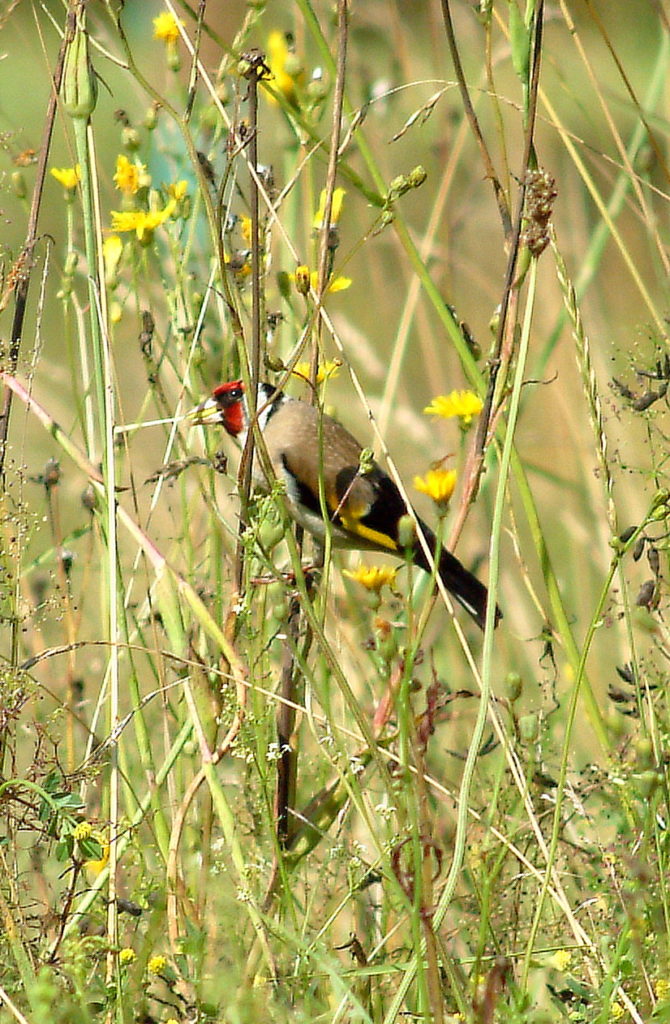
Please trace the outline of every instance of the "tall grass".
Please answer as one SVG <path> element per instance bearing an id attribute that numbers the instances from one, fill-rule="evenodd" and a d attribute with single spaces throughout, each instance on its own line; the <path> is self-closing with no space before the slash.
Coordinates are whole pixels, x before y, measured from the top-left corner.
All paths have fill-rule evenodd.
<path id="1" fill-rule="evenodd" d="M 40 1023 L 146 1020 L 464 1021 L 657 1021 L 670 1017 L 667 872 L 668 597 L 666 132 L 667 22 L 654 5 L 437 4 L 338 4 L 298 3 L 9 5 L 0 18 L 4 176 L 2 483 L 2 795 L 0 1020 Z M 364 587 L 354 570 L 385 560 L 318 549 L 289 522 L 280 486 L 257 496 L 228 439 L 183 417 L 223 379 L 268 379 L 337 416 L 376 454 L 408 500 L 489 586 L 505 617 L 480 633 L 420 571 L 402 564 L 390 585 Z M 411 481 L 438 464 L 459 471 L 449 511 L 418 494 Z M 482 400 L 474 420 L 423 415 L 433 397 L 463 389 Z M 257 432 L 250 442 L 261 462 L 268 456 Z"/>

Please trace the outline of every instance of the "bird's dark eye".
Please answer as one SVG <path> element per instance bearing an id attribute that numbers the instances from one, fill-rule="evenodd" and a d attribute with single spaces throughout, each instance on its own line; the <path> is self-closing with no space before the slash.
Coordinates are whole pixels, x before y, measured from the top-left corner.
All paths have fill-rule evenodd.
<path id="1" fill-rule="evenodd" d="M 243 390 L 239 387 L 235 387 L 215 396 L 218 403 L 222 408 L 228 408 L 241 400 L 243 396 Z"/>

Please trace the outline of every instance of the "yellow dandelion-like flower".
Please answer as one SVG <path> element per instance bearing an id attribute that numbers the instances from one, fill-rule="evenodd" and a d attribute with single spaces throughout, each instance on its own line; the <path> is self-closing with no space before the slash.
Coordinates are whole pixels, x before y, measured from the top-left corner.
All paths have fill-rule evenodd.
<path id="1" fill-rule="evenodd" d="M 111 211 L 113 230 L 125 233 L 126 232 L 137 231 L 139 226 L 144 223 L 145 211 Z"/>
<path id="2" fill-rule="evenodd" d="M 311 285 L 311 275 L 308 266 L 304 265 L 299 265 L 296 269 L 295 274 L 289 274 L 289 279 L 294 281 L 297 291 L 303 295 L 307 295 Z"/>
<path id="3" fill-rule="evenodd" d="M 173 184 L 168 185 L 167 188 L 168 195 L 177 202 L 179 202 L 184 199 L 187 194 L 188 186 L 188 182 L 185 180 L 181 180 Z"/>
<path id="4" fill-rule="evenodd" d="M 325 380 L 338 376 L 340 369 L 342 363 L 338 360 L 329 360 L 319 366 L 317 370 L 316 385 L 322 384 Z M 306 381 L 310 380 L 310 374 L 311 364 L 307 361 L 297 363 L 293 369 L 292 374 Z"/>
<path id="5" fill-rule="evenodd" d="M 611 1019 L 617 1021 L 621 1019 L 625 1014 L 625 1011 L 623 1006 L 618 1002 L 615 1001 L 611 1003 L 609 1008 Z"/>
<path id="6" fill-rule="evenodd" d="M 146 184 L 146 168 L 144 164 L 131 162 L 123 153 L 117 156 L 115 173 L 113 179 L 116 188 L 126 195 L 132 195 L 136 194 L 142 184 Z"/>
<path id="7" fill-rule="evenodd" d="M 153 35 L 155 39 L 164 41 L 167 44 L 174 45 L 180 37 L 179 24 L 172 13 L 168 11 L 164 11 L 152 20 L 154 28 Z"/>
<path id="8" fill-rule="evenodd" d="M 670 982 L 666 979 L 658 979 L 654 984 L 654 991 L 658 1000 L 665 1001 L 670 999 Z"/>
<path id="9" fill-rule="evenodd" d="M 346 290 L 352 285 L 352 278 L 340 275 L 331 280 L 328 284 L 326 291 L 330 293 L 335 293 Z M 316 288 L 318 280 L 318 275 L 315 271 L 313 274 L 312 288 Z"/>
<path id="10" fill-rule="evenodd" d="M 142 244 L 150 242 L 155 228 L 163 224 L 173 213 L 177 204 L 175 199 L 170 199 L 163 210 L 149 211 L 112 211 L 112 230 L 120 233 L 129 232 L 135 232 L 138 239 Z"/>
<path id="11" fill-rule="evenodd" d="M 442 418 L 451 418 L 458 417 L 463 428 L 469 427 L 473 418 L 479 414 L 483 407 L 482 399 L 473 392 L 466 390 L 455 390 L 447 395 L 438 395 L 423 410 L 425 414 L 438 416 Z"/>
<path id="12" fill-rule="evenodd" d="M 81 169 L 78 163 L 74 167 L 64 168 L 51 168 L 50 173 L 63 187 L 67 191 L 73 191 L 81 179 Z"/>
<path id="13" fill-rule="evenodd" d="M 429 469 L 424 477 L 415 476 L 413 482 L 415 489 L 427 495 L 438 505 L 446 507 L 453 493 L 457 478 L 456 470 L 434 469 Z"/>
<path id="14" fill-rule="evenodd" d="M 343 570 L 344 575 L 358 583 L 368 590 L 377 593 L 386 585 L 393 587 L 395 584 L 397 570 L 390 567 L 382 566 L 374 566 L 360 565 L 354 570 Z"/>
<path id="15" fill-rule="evenodd" d="M 342 188 L 336 188 L 333 193 L 330 221 L 330 228 L 334 227 L 339 222 L 346 190 Z M 313 218 L 313 228 L 319 230 L 323 227 L 324 222 L 326 198 L 327 193 L 325 189 L 320 192 L 320 199 L 319 206 Z"/>
<path id="16" fill-rule="evenodd" d="M 243 238 L 250 246 L 251 242 L 252 222 L 250 217 L 243 215 L 240 218 L 240 230 Z"/>
<path id="17" fill-rule="evenodd" d="M 115 282 L 119 264 L 123 250 L 123 243 L 121 239 L 118 235 L 110 235 L 103 241 L 103 258 L 105 269 L 105 281 L 110 288 Z"/>
<path id="18" fill-rule="evenodd" d="M 273 91 L 282 95 L 287 102 L 293 106 L 297 106 L 297 88 L 303 76 L 302 71 L 296 63 L 294 56 L 289 48 L 286 36 L 283 32 L 276 30 L 269 34 L 266 46 L 267 58 L 267 63 L 272 75 L 269 83 Z M 278 105 L 278 100 L 268 89 L 265 93 L 269 102 L 274 105 Z"/>
<path id="19" fill-rule="evenodd" d="M 79 842 L 89 838 L 93 832 L 93 827 L 89 821 L 82 821 L 75 826 L 72 834 L 75 841 Z"/>
<path id="20" fill-rule="evenodd" d="M 557 950 L 547 959 L 547 965 L 561 972 L 564 972 L 570 964 L 572 957 L 571 951 L 566 950 Z"/>
<path id="21" fill-rule="evenodd" d="M 165 956 L 161 955 L 154 955 L 149 960 L 147 966 L 148 973 L 158 975 L 167 967 L 167 960 Z"/>
<path id="22" fill-rule="evenodd" d="M 119 952 L 119 961 L 122 966 L 128 965 L 135 960 L 137 955 L 134 950 L 130 947 L 123 947 Z"/>
<path id="23" fill-rule="evenodd" d="M 288 275 L 289 280 L 294 282 L 297 291 L 303 295 L 307 295 L 310 289 L 316 290 L 318 283 L 318 270 L 310 271 L 306 265 L 302 265 L 296 268 L 296 273 Z M 326 293 L 335 293 L 346 290 L 352 285 L 352 279 L 341 275 L 330 280 L 326 289 Z"/>
<path id="24" fill-rule="evenodd" d="M 90 834 L 90 838 L 95 839 L 100 845 L 102 853 L 100 859 L 91 859 L 84 861 L 83 867 L 90 878 L 96 878 L 107 866 L 109 859 L 110 845 L 103 833 L 94 829 Z"/>

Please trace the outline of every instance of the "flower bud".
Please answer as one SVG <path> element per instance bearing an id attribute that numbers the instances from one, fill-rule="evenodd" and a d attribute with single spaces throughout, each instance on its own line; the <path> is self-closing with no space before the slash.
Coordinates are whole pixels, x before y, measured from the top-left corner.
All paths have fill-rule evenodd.
<path id="1" fill-rule="evenodd" d="M 294 79 L 298 78 L 304 71 L 301 60 L 296 54 L 289 51 L 286 55 L 283 73 Z"/>
<path id="2" fill-rule="evenodd" d="M 309 268 L 305 265 L 301 265 L 296 268 L 295 275 L 295 281 L 296 289 L 301 295 L 305 296 L 309 293 L 311 284 L 311 276 Z"/>
<path id="3" fill-rule="evenodd" d="M 129 151 L 133 152 L 138 150 L 141 142 L 139 134 L 136 128 L 130 125 L 127 125 L 122 128 L 121 137 L 123 147 Z"/>
<path id="4" fill-rule="evenodd" d="M 81 502 L 83 506 L 87 511 L 92 512 L 97 508 L 98 502 L 97 495 L 95 490 L 89 483 L 81 495 Z"/>
<path id="5" fill-rule="evenodd" d="M 51 457 L 46 463 L 42 475 L 42 480 L 47 490 L 50 490 L 60 482 L 61 474 L 60 465 L 57 459 Z"/>
<path id="6" fill-rule="evenodd" d="M 539 724 L 537 714 L 530 713 L 519 718 L 519 732 L 521 739 L 524 743 L 533 743 L 537 740 L 539 732 Z"/>
<path id="7" fill-rule="evenodd" d="M 277 274 L 277 285 L 281 296 L 287 301 L 290 297 L 290 278 L 287 272 L 283 271 L 279 271 Z"/>
<path id="8" fill-rule="evenodd" d="M 407 514 L 401 517 L 398 522 L 398 544 L 402 551 L 413 547 L 416 542 L 416 531 L 414 522 L 411 516 Z"/>
<path id="9" fill-rule="evenodd" d="M 69 116 L 76 119 L 88 119 L 95 108 L 97 97 L 97 80 L 88 53 L 88 38 L 84 29 L 78 25 L 66 52 L 63 76 L 62 91 L 63 107 Z"/>
<path id="10" fill-rule="evenodd" d="M 57 553 L 61 564 L 66 576 L 69 577 L 75 560 L 75 554 L 71 549 L 61 548 Z"/>
<path id="11" fill-rule="evenodd" d="M 261 523 L 258 529 L 258 537 L 259 543 L 263 551 L 272 551 L 283 539 L 285 535 L 285 529 L 283 525 L 280 521 L 266 518 Z"/>
<path id="12" fill-rule="evenodd" d="M 519 699 L 523 690 L 523 681 L 521 675 L 517 672 L 513 671 L 509 671 L 506 676 L 504 685 L 506 695 L 508 700 L 513 703 Z"/>
<path id="13" fill-rule="evenodd" d="M 168 67 L 174 72 L 178 72 L 181 68 L 181 57 L 177 45 L 169 43 L 167 45 L 166 51 Z"/>
<path id="14" fill-rule="evenodd" d="M 670 492 L 666 489 L 658 489 L 655 494 L 652 501 L 652 511 L 651 518 L 656 520 L 664 518 L 668 513 L 668 505 L 670 502 Z"/>
<path id="15" fill-rule="evenodd" d="M 424 183 L 427 177 L 427 172 L 422 165 L 417 165 L 410 173 L 408 177 L 408 182 L 411 188 L 418 188 Z"/>
<path id="16" fill-rule="evenodd" d="M 24 199 L 27 193 L 24 172 L 18 169 L 17 171 L 12 172 L 11 179 L 13 190 L 16 197 L 20 199 Z"/>
<path id="17" fill-rule="evenodd" d="M 152 131 L 156 128 L 158 121 L 158 107 L 156 103 L 154 103 L 146 110 L 143 123 L 147 130 Z"/>
<path id="18" fill-rule="evenodd" d="M 306 89 L 309 99 L 314 103 L 320 103 L 328 96 L 329 88 L 323 77 L 314 75 L 309 82 Z"/>
<path id="19" fill-rule="evenodd" d="M 635 762 L 637 767 L 643 770 L 651 768 L 654 763 L 654 751 L 652 741 L 647 737 L 640 737 L 633 745 L 633 751 Z"/>

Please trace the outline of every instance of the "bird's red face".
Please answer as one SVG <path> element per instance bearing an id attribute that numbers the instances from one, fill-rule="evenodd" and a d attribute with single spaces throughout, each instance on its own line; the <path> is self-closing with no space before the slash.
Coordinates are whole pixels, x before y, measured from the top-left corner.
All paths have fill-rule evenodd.
<path id="1" fill-rule="evenodd" d="M 230 436 L 237 437 L 247 428 L 247 419 L 244 400 L 244 383 L 240 380 L 220 384 L 213 392 L 211 397 L 199 406 L 189 415 L 195 423 L 202 425 L 210 425 L 216 423 L 222 425 Z"/>
<path id="2" fill-rule="evenodd" d="M 213 392 L 212 397 L 220 413 L 221 421 L 227 432 L 235 438 L 247 427 L 244 403 L 244 383 L 240 380 L 220 384 Z"/>

